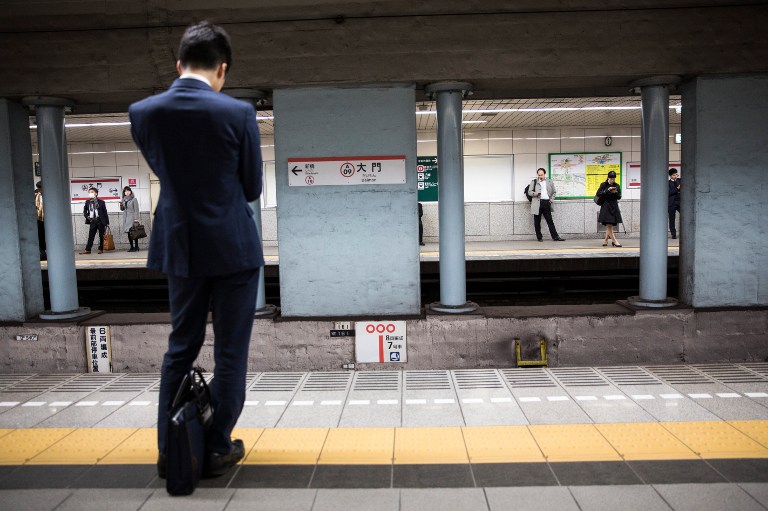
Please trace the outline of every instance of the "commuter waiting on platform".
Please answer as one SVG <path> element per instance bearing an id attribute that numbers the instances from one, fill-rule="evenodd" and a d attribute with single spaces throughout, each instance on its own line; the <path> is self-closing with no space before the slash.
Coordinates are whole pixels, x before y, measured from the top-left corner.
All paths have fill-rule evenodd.
<path id="1" fill-rule="evenodd" d="M 676 213 L 679 213 L 680 209 L 680 197 L 681 181 L 676 169 L 670 167 L 669 171 L 668 192 L 668 204 L 669 228 L 672 240 L 677 238 L 676 225 Z"/>
<path id="2" fill-rule="evenodd" d="M 538 177 L 531 182 L 528 193 L 532 198 L 531 205 L 531 214 L 534 215 L 534 225 L 537 241 L 542 242 L 543 238 L 541 230 L 541 217 L 544 216 L 548 226 L 551 237 L 555 241 L 566 241 L 558 235 L 553 221 L 552 214 L 556 189 L 554 183 L 550 180 L 546 180 L 546 170 L 540 167 L 537 171 Z"/>
<path id="3" fill-rule="evenodd" d="M 38 181 L 36 184 L 35 195 L 35 201 L 37 220 L 37 229 L 39 249 L 40 259 L 42 261 L 47 260 L 47 256 L 45 236 L 44 219 L 44 208 L 43 199 L 42 182 Z"/>
<path id="4" fill-rule="evenodd" d="M 99 236 L 98 254 L 103 254 L 105 229 L 109 224 L 109 220 L 105 202 L 98 198 L 98 190 L 92 187 L 88 190 L 90 198 L 86 201 L 83 209 L 83 213 L 85 218 L 85 223 L 89 225 L 89 231 L 88 240 L 84 251 L 79 252 L 81 255 L 90 254 L 97 231 Z"/>
<path id="5" fill-rule="evenodd" d="M 124 211 L 123 230 L 127 235 L 130 246 L 128 252 L 135 252 L 139 251 L 138 240 L 131 237 L 131 229 L 135 224 L 139 224 L 140 222 L 138 201 L 134 195 L 130 186 L 123 187 L 123 196 L 120 203 L 120 209 Z"/>
<path id="6" fill-rule="evenodd" d="M 621 198 L 621 190 L 620 186 L 616 181 L 616 172 L 610 171 L 607 176 L 607 180 L 601 184 L 596 194 L 601 208 L 598 218 L 598 221 L 606 227 L 606 233 L 603 246 L 607 246 L 609 238 L 613 246 L 618 247 L 622 247 L 615 235 L 614 227 L 621 223 L 623 223 L 618 203 Z"/>
<path id="7" fill-rule="evenodd" d="M 150 242 L 147 267 L 167 274 L 172 329 L 162 364 L 158 412 L 158 476 L 165 477 L 173 465 L 169 463 L 166 436 L 169 409 L 185 375 L 190 371 L 203 345 L 209 309 L 213 310 L 214 356 L 214 376 L 210 386 L 213 416 L 205 447 L 204 475 L 221 476 L 245 456 L 243 440 L 230 438 L 244 405 L 249 350 L 261 268 L 264 264 L 263 251 L 249 202 L 257 201 L 262 191 L 262 161 L 256 113 L 252 105 L 220 93 L 232 63 L 232 51 L 229 37 L 223 29 L 205 22 L 188 27 L 181 39 L 176 70 L 180 76 L 165 92 L 151 96 L 130 106 L 129 111 L 133 139 L 160 181 L 162 191 L 157 205 Z"/>

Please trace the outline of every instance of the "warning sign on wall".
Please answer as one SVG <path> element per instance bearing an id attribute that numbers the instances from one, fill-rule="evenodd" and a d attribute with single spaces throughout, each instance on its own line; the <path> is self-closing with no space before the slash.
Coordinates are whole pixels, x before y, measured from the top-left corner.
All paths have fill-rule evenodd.
<path id="1" fill-rule="evenodd" d="M 355 339 L 356 359 L 357 363 L 376 363 L 407 362 L 406 339 L 406 321 L 365 321 L 355 323 Z"/>
<path id="2" fill-rule="evenodd" d="M 86 356 L 88 360 L 88 368 L 90 373 L 107 373 L 112 372 L 111 365 L 111 339 L 109 326 L 90 326 L 86 328 Z"/>

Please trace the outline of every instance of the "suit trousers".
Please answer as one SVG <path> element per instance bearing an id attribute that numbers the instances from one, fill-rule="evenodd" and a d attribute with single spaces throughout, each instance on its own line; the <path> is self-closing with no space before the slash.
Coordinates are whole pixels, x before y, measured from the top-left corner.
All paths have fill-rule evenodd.
<path id="1" fill-rule="evenodd" d="M 89 225 L 89 231 L 88 240 L 86 246 L 86 250 L 91 251 L 97 231 L 99 236 L 99 242 L 98 249 L 103 251 L 103 243 L 105 231 L 105 225 L 101 221 L 97 219 L 92 219 Z"/>
<path id="2" fill-rule="evenodd" d="M 536 237 L 540 240 L 542 239 L 541 224 L 541 217 L 544 216 L 548 226 L 550 234 L 553 240 L 558 238 L 559 236 L 556 230 L 552 217 L 551 208 L 551 204 L 549 200 L 541 200 L 540 203 L 539 215 L 534 215 L 534 225 Z"/>
<path id="3" fill-rule="evenodd" d="M 172 328 L 162 366 L 158 413 L 158 447 L 161 454 L 166 452 L 167 414 L 183 377 L 192 367 L 203 345 L 209 308 L 212 309 L 214 340 L 214 376 L 210 385 L 212 404 L 214 411 L 213 421 L 207 437 L 206 448 L 208 452 L 229 453 L 232 447 L 231 434 L 242 410 L 245 399 L 245 386 L 249 347 L 253 324 L 261 267 L 231 274 L 196 278 L 184 278 L 168 274 L 168 281 Z"/>
<path id="4" fill-rule="evenodd" d="M 676 237 L 677 233 L 676 232 L 676 212 L 679 213 L 680 209 L 679 202 L 674 204 L 668 205 L 669 227 L 670 232 L 673 237 Z"/>

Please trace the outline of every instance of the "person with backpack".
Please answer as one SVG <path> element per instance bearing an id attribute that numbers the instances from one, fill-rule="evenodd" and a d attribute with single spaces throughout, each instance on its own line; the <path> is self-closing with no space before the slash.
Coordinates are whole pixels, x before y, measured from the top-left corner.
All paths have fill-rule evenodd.
<path id="1" fill-rule="evenodd" d="M 543 238 L 541 230 L 541 217 L 544 216 L 548 226 L 553 241 L 566 241 L 558 235 L 558 234 L 552 218 L 552 213 L 556 189 L 554 183 L 550 180 L 546 180 L 546 170 L 540 167 L 537 171 L 537 179 L 534 179 L 527 187 L 527 195 L 529 196 L 531 204 L 531 213 L 534 217 L 534 225 L 537 241 L 542 242 Z"/>

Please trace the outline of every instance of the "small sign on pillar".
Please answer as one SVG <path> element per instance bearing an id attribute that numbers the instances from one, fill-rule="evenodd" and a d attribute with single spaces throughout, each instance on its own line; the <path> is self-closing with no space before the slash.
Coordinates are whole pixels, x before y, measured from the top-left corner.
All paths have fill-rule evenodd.
<path id="1" fill-rule="evenodd" d="M 407 362 L 406 335 L 406 321 L 364 321 L 355 323 L 355 343 L 356 359 L 358 363 L 402 363 Z"/>
<path id="2" fill-rule="evenodd" d="M 86 354 L 88 362 L 88 369 L 90 373 L 112 373 L 111 352 L 111 338 L 109 326 L 88 326 L 86 329 Z"/>

